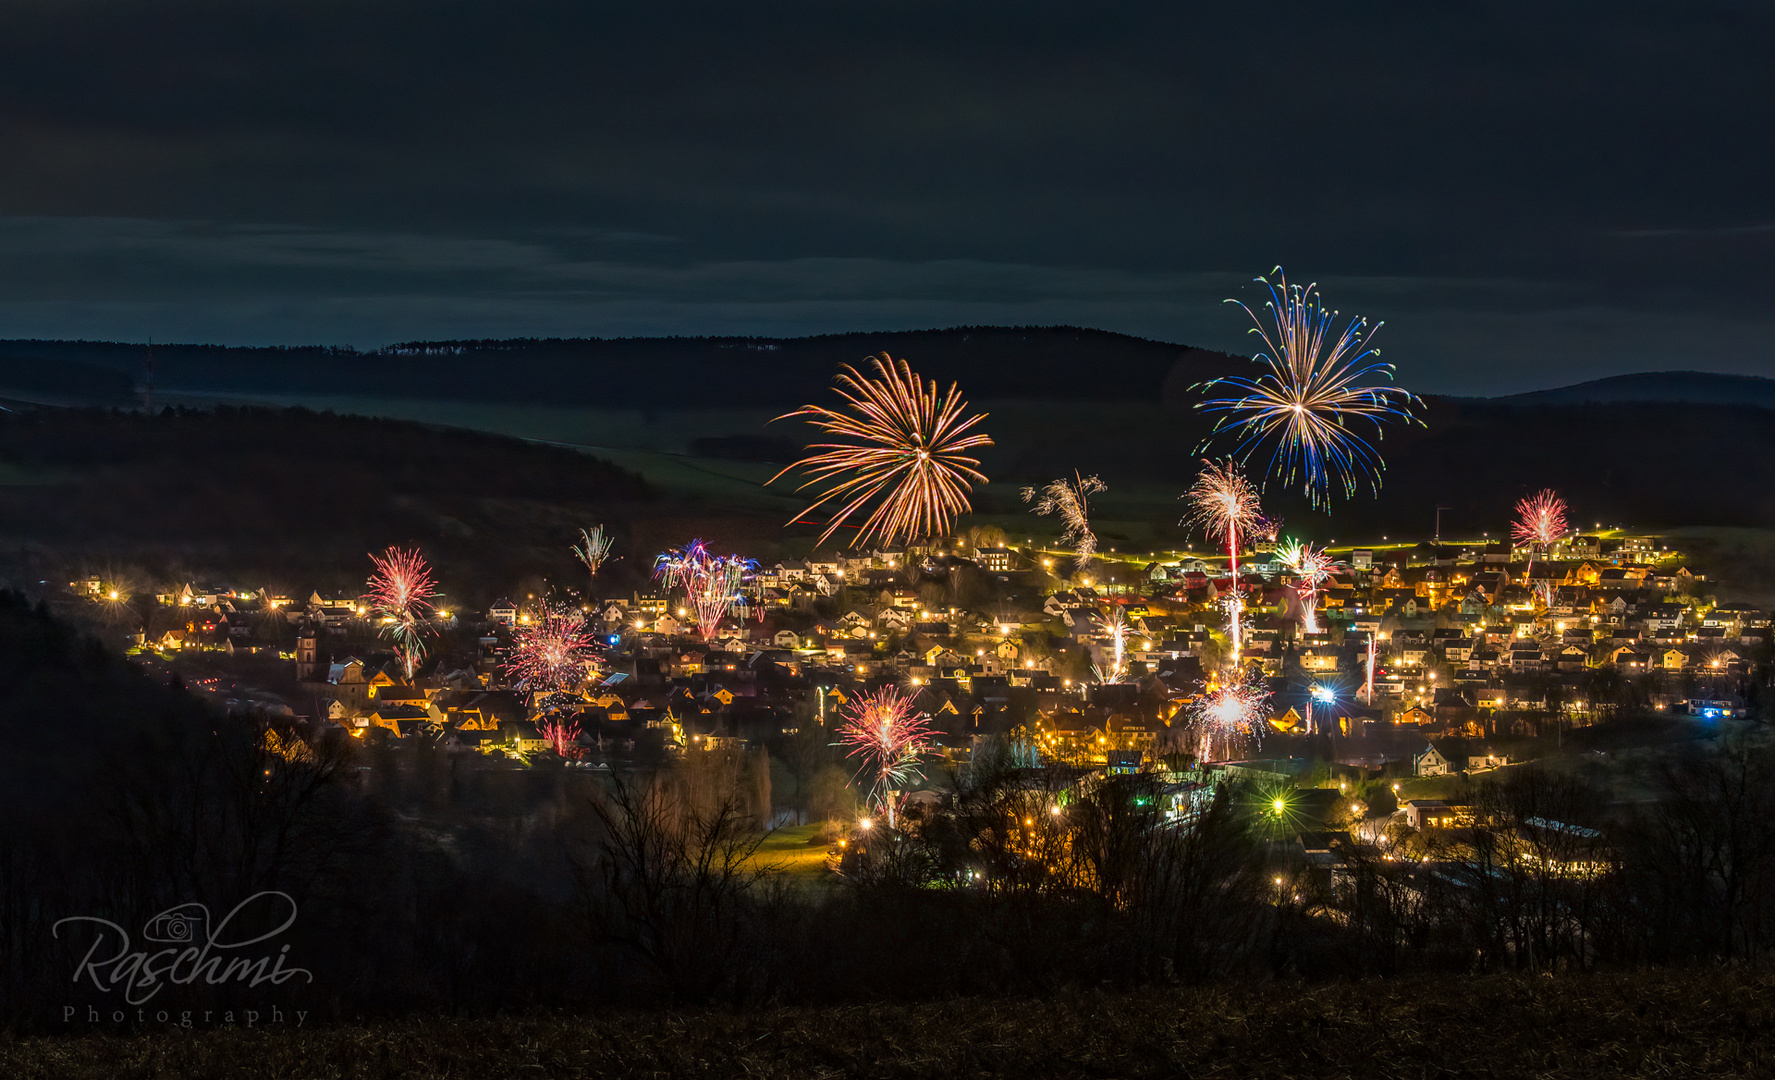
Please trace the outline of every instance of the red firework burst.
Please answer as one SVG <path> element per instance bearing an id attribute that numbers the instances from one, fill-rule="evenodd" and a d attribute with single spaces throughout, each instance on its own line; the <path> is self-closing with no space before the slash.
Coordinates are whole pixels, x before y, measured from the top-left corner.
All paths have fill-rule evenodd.
<path id="1" fill-rule="evenodd" d="M 1533 545 L 1543 549 L 1555 543 L 1568 532 L 1567 504 L 1553 489 L 1545 489 L 1535 494 L 1524 498 L 1516 506 L 1518 516 L 1512 527 L 1512 538 L 1520 545 Z"/>
<path id="2" fill-rule="evenodd" d="M 513 653 L 504 666 L 518 688 L 543 693 L 563 690 L 582 682 L 593 665 L 596 638 L 586 626 L 583 614 L 571 608 L 549 608 L 533 623 L 515 629 Z"/>
<path id="3" fill-rule="evenodd" d="M 405 550 L 390 546 L 382 556 L 369 555 L 375 570 L 367 581 L 368 590 L 362 598 L 369 607 L 381 633 L 391 639 L 402 658 L 407 676 L 411 678 L 415 665 L 424 652 L 422 637 L 426 620 L 433 609 L 431 601 L 437 594 L 429 564 L 417 549 Z"/>
<path id="4" fill-rule="evenodd" d="M 577 741 L 581 733 L 581 729 L 576 721 L 549 720 L 538 724 L 538 731 L 557 755 L 564 758 L 575 758 L 580 756 L 581 749 Z"/>
<path id="5" fill-rule="evenodd" d="M 930 750 L 933 731 L 924 715 L 913 710 L 913 698 L 892 687 L 882 687 L 871 693 L 854 697 L 841 708 L 848 721 L 837 729 L 839 744 L 851 747 L 847 756 L 862 758 L 863 765 L 859 777 L 871 777 L 870 800 L 892 819 L 894 809 L 888 792 L 903 785 L 910 779 L 922 756 Z"/>

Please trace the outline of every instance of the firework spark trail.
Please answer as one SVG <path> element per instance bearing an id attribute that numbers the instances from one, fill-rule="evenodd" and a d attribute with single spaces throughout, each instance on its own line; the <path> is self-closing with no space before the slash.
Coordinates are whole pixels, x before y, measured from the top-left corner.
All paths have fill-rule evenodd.
<path id="1" fill-rule="evenodd" d="M 1023 488 L 1022 497 L 1025 502 L 1036 502 L 1031 511 L 1040 515 L 1056 514 L 1063 521 L 1064 529 L 1059 541 L 1061 545 L 1074 547 L 1076 569 L 1082 572 L 1092 561 L 1096 548 L 1096 536 L 1089 527 L 1088 508 L 1088 495 L 1107 491 L 1107 486 L 1098 476 L 1082 477 L 1076 472 L 1071 482 L 1063 478 L 1054 480 L 1040 489 L 1029 487 Z"/>
<path id="2" fill-rule="evenodd" d="M 571 547 L 572 553 L 585 565 L 594 583 L 602 565 L 608 560 L 613 546 L 613 538 L 606 533 L 601 524 L 589 530 L 581 529 L 582 544 Z"/>
<path id="3" fill-rule="evenodd" d="M 805 513 L 836 502 L 820 544 L 879 497 L 881 501 L 866 516 L 850 546 L 876 536 L 884 545 L 947 533 L 955 516 L 969 511 L 972 482 L 987 483 L 976 459 L 962 452 L 993 443 L 988 435 L 969 431 L 988 415 L 984 413 L 961 419 L 966 406 L 954 384 L 942 395 L 935 380 L 926 384 L 907 365 L 884 354 L 871 359 L 877 374 L 869 377 L 847 364 L 834 386 L 850 413 L 811 404 L 775 419 L 804 418 L 821 431 L 854 441 L 810 444 L 811 455 L 777 473 L 767 484 L 800 467 L 808 476 L 796 490 L 826 484 L 823 494 Z"/>
<path id="4" fill-rule="evenodd" d="M 1568 532 L 1567 504 L 1553 489 L 1544 489 L 1532 495 L 1525 497 L 1516 504 L 1517 517 L 1512 526 L 1512 538 L 1519 545 L 1526 545 L 1529 549 L 1529 558 L 1525 576 L 1525 584 L 1529 581 L 1537 552 L 1548 550 Z M 1551 606 L 1551 583 L 1537 591 L 1546 605 Z"/>
<path id="5" fill-rule="evenodd" d="M 848 721 L 837 729 L 838 744 L 852 747 L 846 755 L 863 759 L 858 778 L 871 776 L 868 798 L 888 817 L 890 828 L 895 824 L 895 800 L 891 794 L 911 780 L 923 754 L 931 749 L 934 732 L 925 716 L 913 710 L 913 696 L 884 685 L 871 693 L 854 696 L 840 710 Z"/>
<path id="6" fill-rule="evenodd" d="M 703 541 L 697 538 L 681 549 L 673 549 L 663 553 L 656 559 L 655 574 L 669 588 L 683 588 L 690 607 L 696 612 L 699 634 L 705 642 L 714 639 L 722 619 L 744 602 L 744 588 L 756 572 L 756 563 L 739 555 L 717 556 L 711 553 Z"/>
<path id="7" fill-rule="evenodd" d="M 390 546 L 382 556 L 370 555 L 374 570 L 367 582 L 367 593 L 361 598 L 366 602 L 382 633 L 390 639 L 402 661 L 407 678 L 411 679 L 418 661 L 424 654 L 423 634 L 436 592 L 435 583 L 428 563 L 417 549 L 406 550 Z"/>
<path id="8" fill-rule="evenodd" d="M 1106 669 L 1093 664 L 1094 673 L 1100 683 L 1120 683 L 1126 676 L 1126 640 L 1129 629 L 1129 624 L 1125 614 L 1119 607 L 1106 614 L 1096 616 L 1099 626 L 1110 637 L 1111 665 Z"/>
<path id="9" fill-rule="evenodd" d="M 1267 471 L 1291 485 L 1298 476 L 1314 508 L 1330 508 L 1334 486 L 1341 486 L 1349 499 L 1364 478 L 1377 493 L 1384 462 L 1376 449 L 1350 426 L 1357 419 L 1372 424 L 1377 441 L 1387 421 L 1421 422 L 1410 410 L 1420 399 L 1398 387 L 1376 384 L 1376 379 L 1392 380 L 1393 366 L 1377 362 L 1371 339 L 1380 326 L 1355 317 L 1335 339 L 1329 333 L 1338 314 L 1324 309 L 1315 285 L 1291 287 L 1276 267 L 1279 283 L 1257 278 L 1269 290 L 1269 325 L 1246 305 L 1233 299 L 1252 320 L 1264 347 L 1252 359 L 1269 370 L 1255 378 L 1225 377 L 1200 384 L 1203 390 L 1222 385 L 1242 392 L 1242 396 L 1205 400 L 1195 407 L 1218 416 L 1209 437 L 1228 429 L 1240 437 L 1233 454 L 1243 460 L 1272 435 L 1277 438 Z"/>
<path id="10" fill-rule="evenodd" d="M 1247 738 L 1261 744 L 1262 726 L 1266 719 L 1270 695 L 1260 675 L 1234 671 L 1231 676 L 1235 680 L 1206 692 L 1188 706 L 1190 724 L 1200 732 L 1203 760 L 1210 759 L 1215 738 L 1221 739 L 1222 748 L 1230 751 L 1236 743 Z"/>
<path id="11" fill-rule="evenodd" d="M 1302 606 L 1302 631 L 1308 634 L 1320 633 L 1320 625 L 1317 618 L 1317 605 L 1321 587 L 1334 577 L 1339 567 L 1324 548 L 1316 548 L 1311 544 L 1290 540 L 1278 553 L 1285 565 L 1289 566 L 1299 578 L 1294 590 Z"/>
<path id="12" fill-rule="evenodd" d="M 518 688 L 543 696 L 564 691 L 581 683 L 593 667 L 596 641 L 581 612 L 568 607 L 550 607 L 543 610 L 535 622 L 518 626 L 514 631 L 514 649 L 504 667 Z"/>
<path id="13" fill-rule="evenodd" d="M 1377 639 L 1375 633 L 1370 631 L 1365 649 L 1366 659 L 1365 679 L 1363 692 L 1365 705 L 1372 706 L 1373 702 L 1374 679 L 1377 660 Z"/>
<path id="14" fill-rule="evenodd" d="M 1238 665 L 1242 644 L 1241 630 L 1243 601 L 1239 585 L 1237 556 L 1240 532 L 1256 532 L 1264 527 L 1256 491 L 1230 459 L 1220 463 L 1205 461 L 1203 470 L 1194 485 L 1182 496 L 1189 504 L 1190 510 L 1184 521 L 1199 527 L 1212 539 L 1215 534 L 1224 534 L 1228 550 L 1234 595 L 1229 605 L 1229 632 L 1233 664 Z"/>
<path id="15" fill-rule="evenodd" d="M 548 720 L 538 724 L 539 733 L 557 755 L 564 758 L 576 757 L 580 756 L 580 748 L 577 743 L 581 730 L 577 722 L 572 720 Z"/>

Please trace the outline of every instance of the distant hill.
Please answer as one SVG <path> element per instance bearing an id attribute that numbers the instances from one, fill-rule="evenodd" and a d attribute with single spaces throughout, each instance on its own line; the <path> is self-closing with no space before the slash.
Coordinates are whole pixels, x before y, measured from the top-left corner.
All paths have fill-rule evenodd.
<path id="1" fill-rule="evenodd" d="M 658 539 L 637 521 L 658 515 L 659 494 L 632 473 L 574 450 L 479 432 L 292 409 L 162 410 L 158 415 L 98 409 L 42 408 L 0 414 L 0 455 L 12 480 L 0 484 L 0 577 L 27 584 L 50 576 L 35 560 L 46 550 L 88 568 L 127 564 L 152 581 L 218 574 L 285 587 L 362 587 L 367 553 L 391 544 L 422 543 L 444 577 L 477 602 L 532 575 L 563 577 L 575 571 L 567 546 L 580 527 L 606 521 L 621 538 L 657 550 Z"/>
<path id="2" fill-rule="evenodd" d="M 1528 405 L 1641 402 L 1752 405 L 1775 409 L 1775 379 L 1752 376 L 1686 371 L 1640 373 L 1610 377 L 1553 389 L 1508 396 L 1496 400 Z"/>
<path id="3" fill-rule="evenodd" d="M 829 383 L 841 364 L 863 365 L 868 356 L 885 351 L 939 382 L 960 382 L 970 398 L 1059 397 L 1078 400 L 1150 400 L 1168 385 L 1187 384 L 1249 367 L 1245 358 L 1120 334 L 1074 327 L 965 327 L 939 330 L 844 334 L 784 339 L 755 337 L 471 340 L 402 343 L 371 352 L 325 347 L 256 348 L 160 344 L 153 348 L 155 385 L 165 394 L 328 395 L 635 408 L 800 404 Z M 0 396 L 109 405 L 131 401 L 146 378 L 147 348 L 131 343 L 0 340 Z"/>

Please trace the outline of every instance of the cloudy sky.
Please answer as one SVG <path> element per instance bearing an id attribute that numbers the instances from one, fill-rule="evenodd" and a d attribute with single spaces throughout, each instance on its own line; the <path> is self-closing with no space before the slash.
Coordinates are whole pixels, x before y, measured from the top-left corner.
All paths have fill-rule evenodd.
<path id="1" fill-rule="evenodd" d="M 1245 349 L 1240 313 L 1220 303 L 1279 262 L 1293 279 L 1320 281 L 1329 305 L 1387 322 L 1377 342 L 1414 390 L 1479 393 L 1525 390 L 1627 371 L 1682 368 L 1775 375 L 1775 9 L 1767 4 L 1249 4 L 973 2 L 593 3 L 586 0 L 11 0 L 0 24 L 0 336 L 359 345 L 466 336 L 799 333 L 977 324 L 1080 324 L 1217 348 Z"/>

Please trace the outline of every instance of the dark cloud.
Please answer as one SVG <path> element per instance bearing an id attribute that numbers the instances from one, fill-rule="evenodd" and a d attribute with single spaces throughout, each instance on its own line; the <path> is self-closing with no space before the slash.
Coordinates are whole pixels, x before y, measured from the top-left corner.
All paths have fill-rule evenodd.
<path id="1" fill-rule="evenodd" d="M 1774 238 L 1775 76 L 1766 59 L 1775 19 L 1764 5 L 1230 5 L 930 3 L 592 4 L 580 2 L 62 0 L 12 5 L 0 61 L 0 335 L 357 342 L 457 335 L 796 332 L 990 322 L 1080 323 L 1223 348 L 1243 343 L 1239 312 L 1217 303 L 1275 263 L 1322 282 L 1333 305 L 1388 321 L 1382 348 L 1415 387 L 1476 392 L 1523 389 L 1618 371 L 1672 366 L 1775 374 Z"/>

